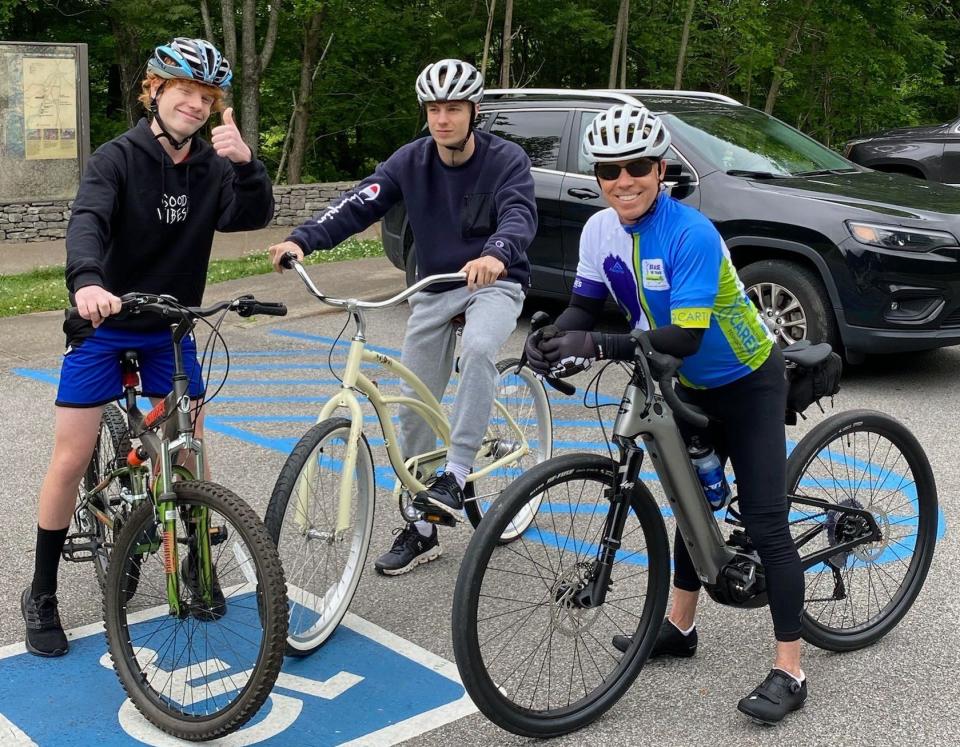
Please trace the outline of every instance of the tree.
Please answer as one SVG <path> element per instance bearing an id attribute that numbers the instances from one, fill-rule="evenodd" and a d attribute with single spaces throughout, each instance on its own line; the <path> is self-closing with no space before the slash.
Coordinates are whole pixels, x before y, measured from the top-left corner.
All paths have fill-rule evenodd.
<path id="1" fill-rule="evenodd" d="M 675 76 L 674 89 L 681 89 L 684 65 L 688 42 L 691 23 L 695 4 L 695 0 L 689 0 L 683 26 L 679 52 L 677 59 L 677 63 Z"/>
<path id="2" fill-rule="evenodd" d="M 510 72 L 511 66 L 512 28 L 513 0 L 505 0 L 505 12 L 502 41 L 502 54 L 500 84 L 501 88 L 509 88 L 511 84 Z"/>
<path id="3" fill-rule="evenodd" d="M 318 11 L 311 14 L 303 35 L 303 51 L 300 72 L 300 80 L 292 124 L 289 163 L 287 170 L 287 183 L 295 184 L 300 182 L 306 145 L 306 137 L 311 111 L 310 103 L 314 80 L 333 37 L 329 37 L 326 49 L 317 61 L 317 56 L 322 38 L 327 6 L 323 5 Z M 281 172 L 283 165 L 281 157 Z"/>
<path id="4" fill-rule="evenodd" d="M 482 80 L 486 81 L 486 72 L 494 19 L 496 6 L 496 0 L 484 0 L 487 8 L 487 22 L 484 40 L 482 59 L 480 71 Z"/>
<path id="5" fill-rule="evenodd" d="M 786 43 L 783 47 L 774 67 L 772 79 L 765 103 L 764 110 L 768 115 L 772 113 L 784 76 L 785 67 L 788 59 L 794 51 L 810 10 L 815 0 L 804 0 L 798 17 L 792 24 L 790 34 Z"/>
<path id="6" fill-rule="evenodd" d="M 628 28 L 629 0 L 620 0 L 619 8 L 612 49 L 608 83 L 607 88 L 616 88 L 618 68 L 620 64 L 621 58 L 625 56 L 625 46 Z"/>

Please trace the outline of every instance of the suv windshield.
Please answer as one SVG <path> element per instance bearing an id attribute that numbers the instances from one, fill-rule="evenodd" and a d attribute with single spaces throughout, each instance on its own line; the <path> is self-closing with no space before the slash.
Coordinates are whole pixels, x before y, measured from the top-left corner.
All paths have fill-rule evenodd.
<path id="1" fill-rule="evenodd" d="M 681 137 L 721 169 L 745 174 L 754 173 L 772 176 L 793 176 L 858 171 L 851 163 L 800 132 L 761 112 L 744 107 L 721 110 L 686 112 L 662 115 L 669 130 Z"/>

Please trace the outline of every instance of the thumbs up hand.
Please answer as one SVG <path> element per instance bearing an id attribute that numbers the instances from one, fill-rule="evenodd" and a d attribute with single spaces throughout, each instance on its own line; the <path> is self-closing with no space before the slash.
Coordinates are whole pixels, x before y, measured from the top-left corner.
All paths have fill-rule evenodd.
<path id="1" fill-rule="evenodd" d="M 234 163 L 241 164 L 249 163 L 252 159 L 252 153 L 250 149 L 244 142 L 234 120 L 234 114 L 232 106 L 223 111 L 223 124 L 213 128 L 211 141 L 216 153 Z"/>

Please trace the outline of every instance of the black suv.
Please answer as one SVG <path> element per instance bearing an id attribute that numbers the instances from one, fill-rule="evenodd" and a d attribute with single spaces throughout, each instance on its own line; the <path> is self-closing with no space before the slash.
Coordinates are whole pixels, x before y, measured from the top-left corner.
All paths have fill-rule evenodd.
<path id="1" fill-rule="evenodd" d="M 775 118 L 721 95 L 695 92 L 521 89 L 489 91 L 483 101 L 478 127 L 520 144 L 532 159 L 540 227 L 528 253 L 532 265 L 531 294 L 568 297 L 575 276 L 581 227 L 593 212 L 606 207 L 592 172 L 580 153 L 581 136 L 597 113 L 618 102 L 641 103 L 661 115 L 674 140 L 668 155 L 668 184 L 674 197 L 706 213 L 723 236 L 743 284 L 782 345 L 802 338 L 833 343 L 854 363 L 865 354 L 920 350 L 960 343 L 960 189 L 861 168 Z M 416 244 L 401 204 L 383 217 L 382 234 L 386 254 L 397 267 L 406 270 L 408 282 L 414 280 Z"/>
<path id="2" fill-rule="evenodd" d="M 850 141 L 845 145 L 844 156 L 857 163 L 878 170 L 890 173 L 899 173 L 960 187 L 960 119 L 949 123 L 931 126 L 899 128 L 861 137 Z"/>

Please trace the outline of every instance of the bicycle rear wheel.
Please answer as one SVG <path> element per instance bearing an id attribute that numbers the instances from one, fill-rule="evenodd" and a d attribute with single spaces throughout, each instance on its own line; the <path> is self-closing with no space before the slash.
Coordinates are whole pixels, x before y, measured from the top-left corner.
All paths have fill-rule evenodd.
<path id="1" fill-rule="evenodd" d="M 910 431 L 895 419 L 879 412 L 858 410 L 839 413 L 820 423 L 799 442 L 788 460 L 787 481 L 792 535 L 808 540 L 800 549 L 803 554 L 832 547 L 865 531 L 865 523 L 853 514 L 806 505 L 798 501 L 805 497 L 871 512 L 882 533 L 882 539 L 837 554 L 807 570 L 805 604 L 802 625 L 804 639 L 821 648 L 836 651 L 855 650 L 874 643 L 891 630 L 909 610 L 923 585 L 935 548 L 938 520 L 938 499 L 933 473 L 922 447 Z"/>
<path id="2" fill-rule="evenodd" d="M 372 454 L 365 436 L 361 433 L 355 466 L 350 476 L 343 474 L 350 434 L 350 419 L 338 417 L 326 420 L 312 427 L 301 439 L 288 458 L 279 476 L 266 512 L 265 524 L 277 547 L 287 575 L 290 616 L 287 653 L 294 656 L 306 656 L 317 650 L 336 629 L 350 605 L 362 575 L 373 526 L 375 499 L 375 484 Z M 341 479 L 352 480 L 348 526 L 338 533 L 337 528 Z"/>
<path id="3" fill-rule="evenodd" d="M 74 525 L 81 535 L 90 535 L 97 547 L 93 554 L 93 563 L 101 593 L 105 584 L 110 550 L 116 537 L 130 513 L 130 506 L 121 496 L 121 489 L 130 487 L 129 478 L 121 475 L 90 500 L 88 505 L 81 500 L 74 518 Z M 113 470 L 125 464 L 125 459 L 131 447 L 127 424 L 121 410 L 113 403 L 106 405 L 101 416 L 100 429 L 94 451 L 83 477 L 82 486 L 85 491 L 91 491 Z M 99 510 L 114 521 L 112 529 L 96 518 L 92 509 Z"/>
<path id="4" fill-rule="evenodd" d="M 497 364 L 498 374 L 496 400 L 506 412 L 502 411 L 495 405 L 487 431 L 477 457 L 475 468 L 478 469 L 519 449 L 522 443 L 518 437 L 517 428 L 522 434 L 530 450 L 526 455 L 478 480 L 467 483 L 465 494 L 465 512 L 473 526 L 477 527 L 490 506 L 510 483 L 532 467 L 552 457 L 553 443 L 553 428 L 550 404 L 544 385 L 526 366 L 517 371 L 518 359 L 506 359 Z M 516 539 L 530 524 L 538 509 L 539 500 L 535 499 L 517 515 L 515 523 L 505 528 L 501 540 L 506 542 Z M 510 419 L 518 428 L 511 427 Z"/>
<path id="5" fill-rule="evenodd" d="M 104 619 L 110 655 L 123 688 L 138 710 L 161 730 L 181 738 L 196 741 L 214 739 L 238 729 L 256 713 L 269 694 L 281 669 L 286 632 L 287 612 L 283 572 L 274 545 L 255 512 L 230 490 L 210 482 L 175 482 L 174 510 L 165 517 L 176 516 L 176 548 L 166 545 L 155 505 L 149 500 L 135 508 L 118 536 L 109 567 L 104 602 Z M 165 561 L 175 563 L 179 580 L 179 615 L 170 611 Z M 208 552 L 212 571 L 209 593 L 204 595 L 200 557 Z M 201 530 L 208 533 L 207 541 L 201 544 Z M 129 570 L 133 564 L 138 569 L 134 577 Z"/>
<path id="6" fill-rule="evenodd" d="M 639 481 L 630 495 L 630 511 L 620 539 L 605 603 L 592 609 L 577 605 L 572 599 L 590 577 L 611 504 L 607 492 L 615 483 L 616 463 L 594 454 L 565 454 L 532 468 L 503 492 L 471 539 L 458 576 L 452 613 L 454 653 L 464 686 L 480 710 L 499 727 L 523 736 L 544 738 L 566 734 L 591 723 L 617 702 L 638 675 L 654 642 L 665 611 L 669 581 L 669 548 L 663 520 L 654 498 Z M 533 499 L 541 503 L 527 530 L 512 543 L 502 544 L 501 536 Z M 617 634 L 633 635 L 633 643 L 624 655 L 614 648 L 611 640 Z"/>

